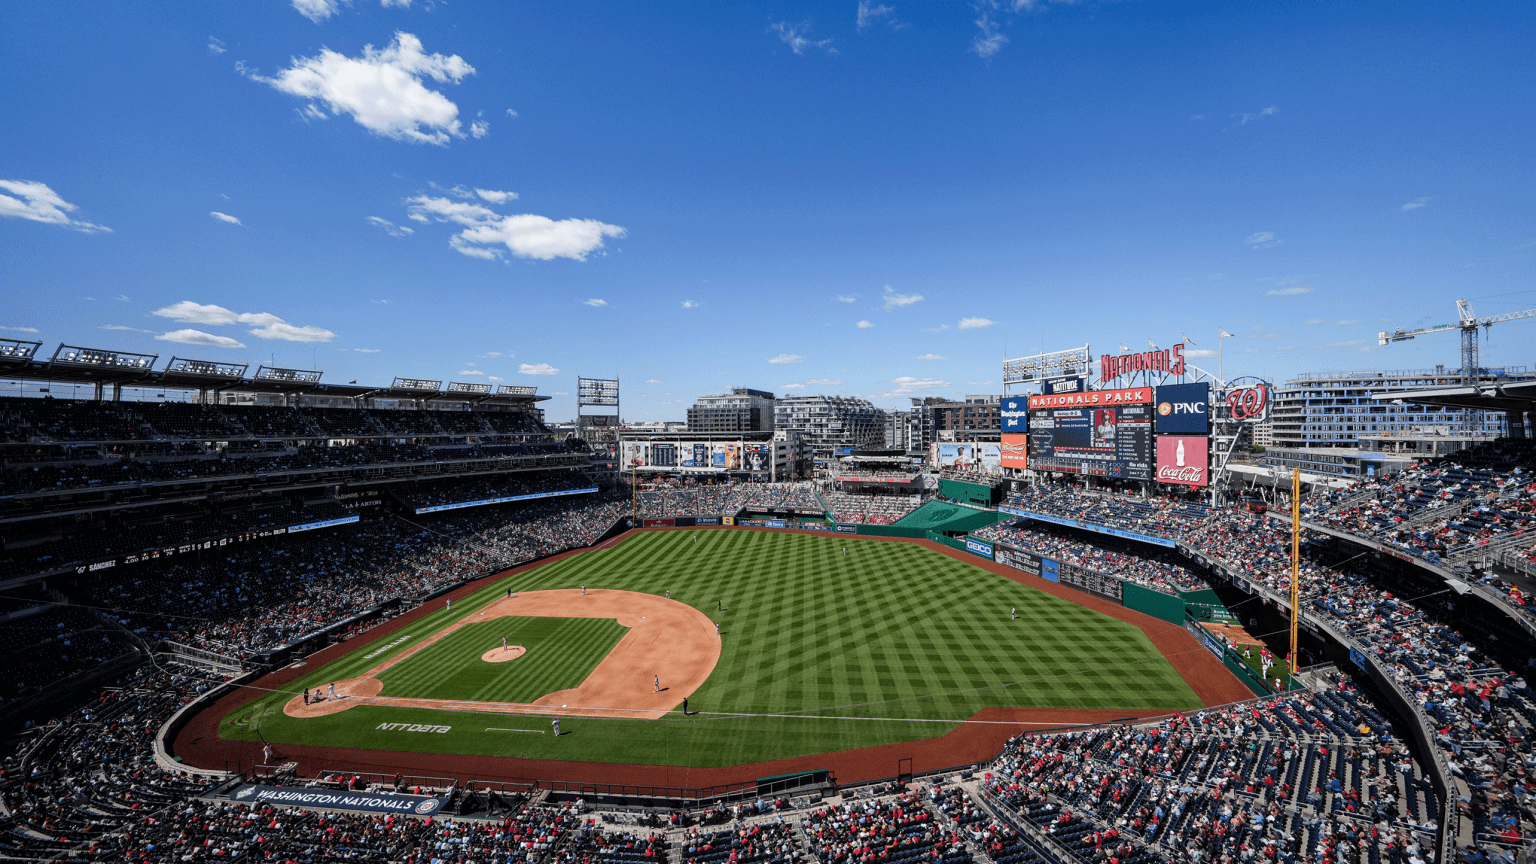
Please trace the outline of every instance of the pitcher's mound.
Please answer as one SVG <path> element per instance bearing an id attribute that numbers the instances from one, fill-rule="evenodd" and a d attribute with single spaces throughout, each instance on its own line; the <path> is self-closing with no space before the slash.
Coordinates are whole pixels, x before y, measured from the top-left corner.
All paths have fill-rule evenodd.
<path id="1" fill-rule="evenodd" d="M 523 646 L 509 646 L 505 648 L 497 647 L 482 653 L 481 658 L 484 662 L 496 663 L 509 661 L 522 657 L 526 650 Z"/>

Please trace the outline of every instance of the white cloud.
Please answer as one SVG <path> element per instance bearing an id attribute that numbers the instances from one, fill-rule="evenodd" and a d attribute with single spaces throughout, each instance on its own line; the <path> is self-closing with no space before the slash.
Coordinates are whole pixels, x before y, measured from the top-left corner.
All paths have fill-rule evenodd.
<path id="1" fill-rule="evenodd" d="M 1272 289 L 1265 292 L 1267 296 L 1291 296 L 1312 293 L 1315 289 L 1311 287 L 1294 286 L 1294 287 Z"/>
<path id="2" fill-rule="evenodd" d="M 768 359 L 767 362 L 771 364 L 792 364 L 802 362 L 805 358 L 801 355 L 784 353 Z"/>
<path id="3" fill-rule="evenodd" d="M 692 300 L 684 300 L 681 304 L 682 308 L 688 309 L 697 308 L 701 305 L 699 302 Z"/>
<path id="4" fill-rule="evenodd" d="M 256 326 L 248 332 L 260 338 L 300 342 L 328 342 L 335 338 L 334 332 L 322 328 L 310 326 L 295 326 L 270 313 L 238 313 L 223 307 L 211 304 L 200 304 L 190 301 L 181 301 L 175 304 L 156 310 L 150 314 L 181 322 L 218 326 L 238 323 Z"/>
<path id="5" fill-rule="evenodd" d="M 34 181 L 12 180 L 0 180 L 0 190 L 11 194 L 0 194 L 0 216 L 26 219 L 68 228 L 84 233 L 111 232 L 108 227 L 73 219 L 68 214 L 78 209 L 75 205 L 66 202 L 46 184 Z"/>
<path id="6" fill-rule="evenodd" d="M 470 135 L 477 139 L 485 137 L 489 134 L 489 123 L 483 120 L 476 120 L 470 123 Z"/>
<path id="7" fill-rule="evenodd" d="M 1349 319 L 1345 320 L 1341 320 L 1337 322 L 1337 326 L 1345 326 L 1354 325 L 1360 323 L 1359 319 Z"/>
<path id="8" fill-rule="evenodd" d="M 1249 235 L 1243 242 L 1254 249 L 1267 248 L 1284 242 L 1277 238 L 1273 232 L 1261 231 Z"/>
<path id="9" fill-rule="evenodd" d="M 520 115 L 515 109 L 507 108 L 505 114 L 510 118 L 516 118 Z"/>
<path id="10" fill-rule="evenodd" d="M 1324 349 L 1333 349 L 1353 347 L 1366 344 L 1366 340 L 1349 340 L 1330 343 L 1319 346 Z M 1280 351 L 1285 349 L 1276 349 Z"/>
<path id="11" fill-rule="evenodd" d="M 923 332 L 941 332 L 950 329 L 948 324 L 942 324 L 937 327 L 927 328 L 922 328 Z"/>
<path id="12" fill-rule="evenodd" d="M 319 106 L 322 102 L 333 115 L 347 114 L 374 134 L 396 140 L 446 145 L 451 136 L 462 137 L 457 105 L 442 94 L 423 85 L 425 76 L 439 83 L 457 83 L 476 70 L 458 55 L 426 54 L 418 37 L 398 31 L 392 43 L 382 50 L 366 45 L 362 57 L 352 58 L 324 48 L 314 57 L 293 59 L 290 66 L 269 79 L 238 63 L 236 68 L 251 79 L 269 85 L 283 93 L 308 100 L 304 115 L 320 120 L 326 116 Z M 323 0 L 295 0 L 295 4 L 318 2 L 334 10 L 334 5 Z"/>
<path id="13" fill-rule="evenodd" d="M 467 369 L 458 371 L 457 375 L 466 376 L 484 376 L 485 372 L 478 370 Z"/>
<path id="14" fill-rule="evenodd" d="M 1409 211 L 1421 208 L 1428 204 L 1431 198 L 1426 196 L 1415 199 L 1402 205 L 1401 208 L 1404 211 Z"/>
<path id="15" fill-rule="evenodd" d="M 796 384 L 788 384 L 784 385 L 779 389 L 788 390 L 802 390 L 807 388 L 807 385 L 795 383 Z"/>
<path id="16" fill-rule="evenodd" d="M 354 348 L 353 351 L 357 353 L 381 353 L 381 349 L 365 348 Z"/>
<path id="17" fill-rule="evenodd" d="M 217 211 L 211 211 L 209 215 L 213 218 L 219 221 L 231 224 L 239 225 L 243 224 L 239 218 Z"/>
<path id="18" fill-rule="evenodd" d="M 894 292 L 888 284 L 884 288 L 883 300 L 884 310 L 889 311 L 895 308 L 909 306 L 922 301 L 924 296 L 917 294 L 902 294 Z"/>
<path id="19" fill-rule="evenodd" d="M 216 335 L 193 329 L 182 329 L 155 336 L 157 340 L 186 344 L 231 348 L 245 348 L 244 344 L 233 338 Z"/>
<path id="20" fill-rule="evenodd" d="M 1308 325 L 1324 325 L 1329 323 L 1329 319 L 1323 318 L 1313 318 L 1305 320 Z"/>
<path id="21" fill-rule="evenodd" d="M 480 355 L 484 358 L 497 357 L 502 356 L 502 352 L 491 351 L 493 352 L 488 352 L 484 355 Z"/>
<path id="22" fill-rule="evenodd" d="M 1219 281 L 1225 279 L 1226 277 L 1224 273 L 1218 273 L 1213 273 L 1208 275 L 1208 280 L 1213 281 Z"/>
<path id="23" fill-rule="evenodd" d="M 40 332 L 37 328 L 29 327 L 7 326 L 0 326 L 0 330 L 29 333 L 36 333 Z M 133 328 L 121 327 L 110 325 L 106 325 L 101 329 L 135 329 Z M 149 331 L 139 331 L 142 332 L 151 332 Z"/>
<path id="24" fill-rule="evenodd" d="M 878 20 L 884 19 L 886 24 L 893 29 L 903 29 L 910 25 L 896 19 L 893 14 L 894 7 L 865 0 L 859 0 L 856 19 L 856 29 L 860 32 Z"/>
<path id="25" fill-rule="evenodd" d="M 960 320 L 957 328 L 961 330 L 978 329 L 984 329 L 993 326 L 996 322 L 986 318 L 980 317 L 968 317 Z"/>
<path id="26" fill-rule="evenodd" d="M 1277 351 L 1289 351 L 1294 350 L 1294 346 L 1281 346 L 1274 349 Z"/>
<path id="27" fill-rule="evenodd" d="M 154 334 L 155 331 L 149 330 L 122 325 L 101 325 L 99 329 L 118 331 L 124 331 Z M 0 328 L 1 329 L 31 329 L 29 328 Z M 38 332 L 34 330 L 30 332 Z"/>
<path id="28" fill-rule="evenodd" d="M 508 191 L 490 190 L 475 188 L 474 191 L 477 196 L 484 200 L 493 204 L 504 204 L 519 197 L 517 193 Z"/>
<path id="29" fill-rule="evenodd" d="M 992 380 L 986 380 L 984 381 L 972 381 L 968 382 L 968 386 L 988 386 L 994 383 Z"/>
<path id="30" fill-rule="evenodd" d="M 808 48 L 820 48 L 831 54 L 838 54 L 837 50 L 830 47 L 832 39 L 815 40 L 808 38 L 806 34 L 809 28 L 809 24 L 791 25 L 786 22 L 778 22 L 770 25 L 768 31 L 777 33 L 781 41 L 790 47 L 793 53 L 797 55 L 803 55 Z"/>
<path id="31" fill-rule="evenodd" d="M 130 302 L 130 298 L 123 294 L 119 294 L 112 298 L 121 302 Z"/>
<path id="32" fill-rule="evenodd" d="M 519 374 L 536 376 L 543 375 L 551 375 L 558 374 L 560 370 L 546 363 L 541 363 L 537 364 L 520 364 L 519 369 Z"/>
<path id="33" fill-rule="evenodd" d="M 1255 347 L 1243 349 L 1243 353 L 1260 353 L 1262 349 Z"/>
<path id="34" fill-rule="evenodd" d="M 856 302 L 856 296 L 848 295 L 838 295 L 835 299 L 839 302 L 850 304 Z"/>
<path id="35" fill-rule="evenodd" d="M 859 320 L 855 326 L 860 329 L 866 329 L 873 328 L 875 325 L 871 322 L 867 320 Z"/>
<path id="36" fill-rule="evenodd" d="M 950 382 L 944 380 L 931 378 L 917 378 L 909 376 L 903 376 L 890 381 L 895 387 L 882 395 L 887 398 L 921 392 L 941 389 L 951 386 Z"/>
<path id="37" fill-rule="evenodd" d="M 209 38 L 208 49 L 210 54 L 216 56 L 225 53 L 226 50 L 224 42 L 218 38 L 210 35 Z"/>
<path id="38" fill-rule="evenodd" d="M 277 322 L 247 331 L 259 338 L 298 342 L 328 342 L 334 339 L 336 334 L 329 330 L 313 326 L 297 326 L 282 322 Z"/>
<path id="39" fill-rule="evenodd" d="M 811 385 L 822 386 L 832 386 L 841 385 L 844 381 L 841 379 L 827 379 L 809 379 L 806 383 Z"/>
<path id="40" fill-rule="evenodd" d="M 414 233 L 413 229 L 406 226 L 398 225 L 388 220 L 374 216 L 365 217 L 365 222 L 382 230 L 389 235 L 396 237 L 406 236 Z"/>
<path id="41" fill-rule="evenodd" d="M 660 379 L 647 379 L 643 383 L 650 384 L 660 384 L 665 383 Z"/>
<path id="42" fill-rule="evenodd" d="M 604 299 L 592 298 L 587 300 L 583 301 L 583 305 L 587 305 L 593 307 L 603 307 L 608 305 Z"/>
<path id="43" fill-rule="evenodd" d="M 977 3 L 978 16 L 974 22 L 982 33 L 973 40 L 970 50 L 983 59 L 989 59 L 998 53 L 1009 40 L 1000 31 L 1000 25 L 992 16 L 992 11 L 996 9 L 996 1 Z"/>
<path id="44" fill-rule="evenodd" d="M 496 376 L 488 376 L 488 381 L 497 382 L 505 381 L 500 377 Z"/>
<path id="45" fill-rule="evenodd" d="M 1279 110 L 1274 106 L 1270 106 L 1255 112 L 1234 114 L 1230 116 L 1239 121 L 1239 125 L 1245 125 L 1251 121 L 1276 114 Z"/>
<path id="46" fill-rule="evenodd" d="M 340 0 L 292 0 L 291 4 L 294 9 L 314 23 L 319 24 L 340 11 Z"/>
<path id="47" fill-rule="evenodd" d="M 387 8 L 391 7 L 408 8 L 410 7 L 412 0 L 381 0 L 381 6 Z"/>
<path id="48" fill-rule="evenodd" d="M 585 261 L 587 254 L 603 247 L 605 237 L 625 237 L 625 228 L 587 219 L 568 219 L 556 221 L 543 216 L 528 214 L 504 216 L 478 204 L 458 202 L 442 197 L 416 196 L 405 200 L 411 220 L 423 223 L 449 222 L 465 227 L 450 239 L 450 245 L 465 255 L 492 260 L 503 254 L 501 249 L 487 247 L 504 246 L 516 256 L 544 260 L 562 257 Z"/>
<path id="49" fill-rule="evenodd" d="M 948 358 L 942 355 L 931 353 L 918 356 L 914 359 L 927 361 L 938 360 L 944 360 Z"/>
<path id="50" fill-rule="evenodd" d="M 1184 352 L 1184 356 L 1191 358 L 1206 358 L 1218 356 L 1218 351 L 1210 349 L 1191 349 Z"/>

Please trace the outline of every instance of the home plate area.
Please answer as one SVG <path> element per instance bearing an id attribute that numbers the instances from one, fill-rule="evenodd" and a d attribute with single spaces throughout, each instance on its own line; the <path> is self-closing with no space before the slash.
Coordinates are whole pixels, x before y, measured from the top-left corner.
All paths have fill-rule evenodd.
<path id="1" fill-rule="evenodd" d="M 601 589 L 527 591 L 497 601 L 458 620 L 396 656 L 387 659 L 359 676 L 322 685 L 307 700 L 302 694 L 289 700 L 282 711 L 292 718 L 307 718 L 334 714 L 359 705 L 442 709 L 496 713 L 658 719 L 679 706 L 706 681 L 720 657 L 721 641 L 713 621 L 701 611 L 680 602 L 646 593 Z M 418 663 L 430 659 L 435 667 L 442 664 L 441 652 L 424 653 L 468 627 L 474 629 L 500 618 L 610 619 L 627 630 L 577 687 L 552 691 L 528 702 L 424 698 L 388 694 L 391 670 L 406 671 L 415 657 Z M 478 655 L 478 662 L 504 663 L 529 655 L 523 645 L 496 644 Z M 443 669 L 438 679 L 452 674 L 453 669 Z"/>

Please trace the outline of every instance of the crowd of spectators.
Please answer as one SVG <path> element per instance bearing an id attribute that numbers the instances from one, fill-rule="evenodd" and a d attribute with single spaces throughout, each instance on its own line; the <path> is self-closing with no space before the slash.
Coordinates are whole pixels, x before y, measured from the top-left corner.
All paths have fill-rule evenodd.
<path id="1" fill-rule="evenodd" d="M 881 493 L 866 494 L 842 492 L 824 492 L 823 497 L 835 521 L 842 523 L 857 523 L 890 525 L 922 506 L 923 500 L 920 495 Z"/>
<path id="2" fill-rule="evenodd" d="M 1436 800 L 1430 784 L 1372 703 L 1345 681 L 1334 680 L 1327 690 L 1171 717 L 1154 726 L 1103 727 L 1085 731 L 1022 736 L 1008 743 L 984 789 L 989 797 L 1081 861 L 1274 862 L 1424 862 L 1436 830 Z"/>
<path id="3" fill-rule="evenodd" d="M 658 481 L 646 483 L 634 496 L 640 518 L 670 518 L 680 516 L 732 516 L 744 510 L 772 511 L 795 510 L 822 512 L 823 508 L 813 483 L 804 481 L 777 483 L 687 483 Z"/>
<path id="4" fill-rule="evenodd" d="M 820 864 L 896 864 L 919 860 L 933 864 L 967 864 L 973 859 L 962 836 L 953 829 L 942 827 L 917 796 L 908 791 L 894 797 L 874 800 L 855 800 L 815 810 L 803 819 L 804 830 Z"/>
<path id="5" fill-rule="evenodd" d="M 1209 507 L 1203 503 L 1171 496 L 1149 498 L 1087 491 L 1072 485 L 1034 484 L 1006 499 L 1003 506 L 1064 518 L 1092 522 L 1129 531 L 1171 539 L 1199 529 L 1211 515 Z"/>
<path id="6" fill-rule="evenodd" d="M 1422 462 L 1387 476 L 1364 479 L 1346 488 L 1313 495 L 1302 504 L 1303 518 L 1400 547 L 1409 553 L 1434 561 L 1463 558 L 1502 540 L 1536 541 L 1536 476 L 1536 440 L 1508 438 L 1486 443 L 1448 457 Z"/>
<path id="7" fill-rule="evenodd" d="M 1120 578 L 1151 589 L 1176 596 L 1181 593 L 1209 588 L 1209 584 L 1201 575 L 1179 563 L 1171 552 L 1148 552 L 1144 544 L 1117 542 L 1111 538 L 1097 539 L 1092 543 L 1084 542 L 1052 528 L 1048 523 L 1030 523 L 1027 519 L 1011 523 L 999 523 L 971 532 L 971 536 L 990 541 L 1000 542 L 1019 549 Z"/>

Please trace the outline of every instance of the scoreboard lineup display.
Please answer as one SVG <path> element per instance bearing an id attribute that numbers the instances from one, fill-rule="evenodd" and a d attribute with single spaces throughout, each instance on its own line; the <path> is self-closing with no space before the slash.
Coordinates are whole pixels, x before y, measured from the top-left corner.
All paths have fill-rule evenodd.
<path id="1" fill-rule="evenodd" d="M 1030 396 L 1028 418 L 1028 462 L 1030 468 L 1131 480 L 1149 481 L 1153 479 L 1153 387 Z"/>

